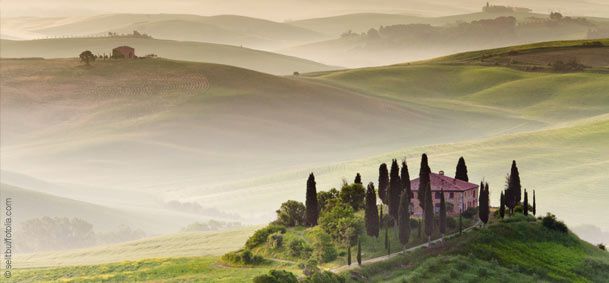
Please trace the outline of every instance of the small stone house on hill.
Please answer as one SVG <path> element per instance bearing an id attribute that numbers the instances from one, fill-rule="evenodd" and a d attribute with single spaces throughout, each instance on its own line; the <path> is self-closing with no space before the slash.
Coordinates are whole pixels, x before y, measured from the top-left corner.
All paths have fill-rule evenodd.
<path id="1" fill-rule="evenodd" d="M 114 48 L 112 51 L 112 58 L 119 59 L 133 59 L 138 58 L 136 57 L 134 48 L 127 46 L 121 46 Z"/>
<path id="2" fill-rule="evenodd" d="M 443 171 L 436 173 L 430 173 L 431 188 L 434 207 L 434 211 L 438 214 L 440 207 L 440 200 L 441 192 L 443 189 L 447 210 L 447 214 L 451 216 L 459 215 L 461 207 L 464 211 L 470 208 L 478 207 L 478 191 L 479 185 L 445 176 Z M 413 199 L 411 201 L 411 213 L 416 216 L 420 216 L 423 214 L 423 210 L 419 205 L 418 196 L 419 178 L 411 180 L 411 189 L 414 195 Z"/>

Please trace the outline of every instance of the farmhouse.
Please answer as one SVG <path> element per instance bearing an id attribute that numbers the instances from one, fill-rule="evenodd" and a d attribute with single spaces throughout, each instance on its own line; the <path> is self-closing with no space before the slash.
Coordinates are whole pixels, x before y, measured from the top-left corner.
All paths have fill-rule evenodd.
<path id="1" fill-rule="evenodd" d="M 127 46 L 121 46 L 114 48 L 112 51 L 112 58 L 119 59 L 133 59 L 138 58 L 136 57 L 134 48 Z"/>
<path id="2" fill-rule="evenodd" d="M 431 188 L 434 207 L 434 211 L 438 214 L 440 207 L 440 200 L 441 192 L 443 189 L 447 210 L 447 214 L 451 216 L 459 215 L 461 207 L 464 211 L 469 208 L 478 207 L 478 190 L 479 186 L 475 184 L 445 176 L 443 171 L 439 171 L 438 173 L 430 173 Z M 411 186 L 414 196 L 411 202 L 411 212 L 416 216 L 420 216 L 423 214 L 423 210 L 419 205 L 418 196 L 419 178 L 418 178 L 411 181 Z"/>

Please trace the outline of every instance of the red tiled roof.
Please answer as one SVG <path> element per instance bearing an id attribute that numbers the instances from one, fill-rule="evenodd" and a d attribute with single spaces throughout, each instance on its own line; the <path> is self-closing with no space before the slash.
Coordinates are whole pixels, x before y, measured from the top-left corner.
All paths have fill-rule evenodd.
<path id="1" fill-rule="evenodd" d="M 444 175 L 442 175 L 435 173 L 430 174 L 431 187 L 432 191 L 440 191 L 442 188 L 445 191 L 464 191 L 480 187 L 478 185 L 449 177 Z M 411 187 L 412 191 L 418 191 L 419 183 L 419 178 L 411 180 Z"/>

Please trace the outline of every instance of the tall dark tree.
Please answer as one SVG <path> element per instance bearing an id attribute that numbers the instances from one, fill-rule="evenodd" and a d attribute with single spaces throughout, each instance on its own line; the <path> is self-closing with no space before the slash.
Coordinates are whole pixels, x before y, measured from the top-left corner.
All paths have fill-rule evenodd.
<path id="1" fill-rule="evenodd" d="M 319 211 L 317 195 L 315 177 L 313 173 L 310 173 L 307 182 L 306 203 L 305 201 L 306 211 L 305 215 L 306 221 L 308 226 L 316 226 L 318 221 Z"/>
<path id="2" fill-rule="evenodd" d="M 445 200 L 444 193 L 443 189 L 441 190 L 440 203 L 440 211 L 439 224 L 440 231 L 442 238 L 443 239 L 446 232 L 447 218 L 447 213 Z"/>
<path id="3" fill-rule="evenodd" d="M 505 196 L 503 191 L 502 190 L 500 197 L 500 201 L 499 214 L 502 219 L 505 217 Z"/>
<path id="4" fill-rule="evenodd" d="M 432 194 L 430 186 L 429 182 L 426 189 L 425 190 L 425 204 L 424 215 L 425 227 L 425 231 L 428 241 L 428 246 L 432 245 L 431 244 L 431 237 L 433 233 L 434 225 L 434 208 Z"/>
<path id="5" fill-rule="evenodd" d="M 521 183 L 519 175 L 519 171 L 515 160 L 513 160 L 513 161 L 510 172 L 510 177 L 508 185 L 508 188 L 511 192 L 512 201 L 514 202 L 514 206 L 520 203 L 522 198 L 521 193 L 522 195 L 521 188 Z"/>
<path id="6" fill-rule="evenodd" d="M 389 248 L 389 240 L 388 229 L 389 231 L 388 226 L 390 226 L 386 223 L 384 224 L 385 232 L 384 245 L 386 250 L 390 249 Z"/>
<path id="7" fill-rule="evenodd" d="M 367 187 L 366 197 L 365 216 L 365 223 L 366 227 L 367 235 L 375 237 L 378 237 L 379 233 L 379 216 L 377 207 L 376 202 L 376 193 L 374 187 L 374 183 L 370 182 Z"/>
<path id="8" fill-rule="evenodd" d="M 533 215 L 536 215 L 536 203 L 535 190 L 533 190 L 533 200 L 532 211 Z"/>
<path id="9" fill-rule="evenodd" d="M 403 160 L 402 163 L 400 175 L 400 178 L 402 182 L 402 189 L 403 191 L 407 191 L 411 199 L 414 197 L 412 190 L 410 181 L 409 170 L 407 164 L 405 160 Z"/>
<path id="10" fill-rule="evenodd" d="M 383 229 L 381 228 L 384 227 L 383 216 L 383 204 L 380 204 L 379 207 L 379 217 L 378 221 L 379 225 L 379 229 Z"/>
<path id="11" fill-rule="evenodd" d="M 420 170 L 419 175 L 419 180 L 418 195 L 419 205 L 424 211 L 425 207 L 425 198 L 426 194 L 425 191 L 429 188 L 430 190 L 430 173 L 431 171 L 428 165 L 428 159 L 426 154 L 423 154 L 421 160 Z"/>
<path id="12" fill-rule="evenodd" d="M 348 245 L 347 254 L 347 263 L 350 267 L 352 259 L 351 254 L 351 245 Z"/>
<path id="13" fill-rule="evenodd" d="M 488 183 L 481 182 L 480 188 L 479 201 L 479 209 L 478 207 L 480 221 L 481 220 L 485 225 L 488 221 L 489 219 L 490 210 L 489 201 L 489 192 Z"/>
<path id="14" fill-rule="evenodd" d="M 529 209 L 528 194 L 526 188 L 524 191 L 523 209 L 523 214 L 528 217 Z"/>
<path id="15" fill-rule="evenodd" d="M 389 215 L 394 219 L 394 223 L 398 224 L 397 223 L 398 217 L 398 212 L 402 185 L 399 174 L 399 167 L 398 163 L 395 158 L 392 162 L 390 173 L 390 177 L 389 188 L 387 192 L 388 203 L 389 209 Z"/>
<path id="16" fill-rule="evenodd" d="M 384 204 L 388 204 L 387 197 L 387 192 L 389 185 L 389 174 L 388 170 L 387 165 L 388 164 L 384 163 L 380 165 L 379 170 L 378 187 L 379 185 L 378 191 L 379 197 L 382 201 Z"/>
<path id="17" fill-rule="evenodd" d="M 469 181 L 467 167 L 465 161 L 463 157 L 460 157 L 456 168 L 455 179 L 457 179 L 465 181 Z"/>
<path id="18" fill-rule="evenodd" d="M 400 198 L 399 211 L 398 219 L 399 227 L 399 239 L 404 249 L 409 240 L 410 234 L 410 213 L 409 209 L 410 205 L 410 196 L 407 191 L 403 191 Z"/>
<path id="19" fill-rule="evenodd" d="M 362 264 L 361 246 L 361 243 L 359 238 L 358 237 L 357 244 L 357 253 L 356 257 L 358 265 L 361 266 Z"/>
<path id="20" fill-rule="evenodd" d="M 362 184 L 361 177 L 360 173 L 357 173 L 354 179 L 354 183 L 356 184 L 360 184 L 360 185 Z"/>

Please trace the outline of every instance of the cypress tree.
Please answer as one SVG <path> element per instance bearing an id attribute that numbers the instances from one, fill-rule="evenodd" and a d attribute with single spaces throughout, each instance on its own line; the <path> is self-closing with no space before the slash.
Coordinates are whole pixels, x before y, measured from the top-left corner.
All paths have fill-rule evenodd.
<path id="1" fill-rule="evenodd" d="M 376 204 L 376 193 L 374 187 L 374 183 L 370 182 L 367 187 L 366 197 L 365 216 L 365 223 L 366 227 L 367 235 L 375 237 L 378 237 L 379 231 L 379 216 Z"/>
<path id="2" fill-rule="evenodd" d="M 425 232 L 427 236 L 428 240 L 428 246 L 432 245 L 431 244 L 431 236 L 433 232 L 434 224 L 434 209 L 431 189 L 429 183 L 427 183 L 427 188 L 423 191 L 425 191 L 425 211 L 424 209 Z"/>
<path id="3" fill-rule="evenodd" d="M 481 183 L 482 190 L 480 193 L 479 200 L 480 204 L 479 209 L 480 220 L 485 224 L 488 222 L 490 213 L 489 194 L 489 188 L 488 183 Z"/>
<path id="4" fill-rule="evenodd" d="M 512 192 L 510 192 L 512 200 L 514 206 L 522 201 L 521 200 L 521 183 L 519 175 L 519 171 L 515 161 L 514 159 L 511 167 L 509 183 L 508 184 L 508 189 Z"/>
<path id="5" fill-rule="evenodd" d="M 385 226 L 385 240 L 384 242 L 386 251 L 387 249 L 388 251 L 390 247 L 389 246 L 388 229 L 388 224 L 383 225 Z M 389 252 L 388 253 L 389 255 Z"/>
<path id="6" fill-rule="evenodd" d="M 400 179 L 399 172 L 399 168 L 396 158 L 392 162 L 390 173 L 390 178 L 389 187 L 387 193 L 388 202 L 389 208 L 389 214 L 394 220 L 394 222 L 397 226 L 399 204 L 402 184 Z"/>
<path id="7" fill-rule="evenodd" d="M 536 215 L 536 205 L 535 190 L 533 190 L 533 202 L 532 211 L 533 215 Z"/>
<path id="8" fill-rule="evenodd" d="M 357 173 L 355 177 L 354 182 L 356 184 L 360 184 L 360 185 L 362 184 L 361 177 L 360 173 Z"/>
<path id="9" fill-rule="evenodd" d="M 523 214 L 526 216 L 528 216 L 528 205 L 529 207 L 528 200 L 528 194 L 526 188 L 524 191 L 523 212 Z"/>
<path id="10" fill-rule="evenodd" d="M 378 193 L 380 198 L 384 204 L 388 204 L 387 197 L 387 192 L 389 185 L 389 174 L 387 166 L 385 163 L 382 163 L 379 168 L 378 188 L 379 192 Z"/>
<path id="11" fill-rule="evenodd" d="M 502 190 L 500 197 L 500 202 L 499 213 L 501 218 L 503 219 L 505 215 L 505 196 L 503 191 Z"/>
<path id="12" fill-rule="evenodd" d="M 307 181 L 306 204 L 305 202 L 306 210 L 306 219 L 307 225 L 311 227 L 317 225 L 319 213 L 318 203 L 315 178 L 313 173 L 311 173 Z"/>
<path id="13" fill-rule="evenodd" d="M 400 197 L 399 212 L 398 220 L 399 226 L 399 239 L 404 249 L 409 240 L 410 232 L 410 213 L 409 209 L 410 203 L 410 197 L 409 192 L 403 191 Z"/>
<path id="14" fill-rule="evenodd" d="M 361 243 L 359 238 L 358 237 L 357 246 L 357 255 L 356 257 L 358 265 L 361 266 L 362 262 L 361 251 Z"/>
<path id="15" fill-rule="evenodd" d="M 463 157 L 460 157 L 456 168 L 455 179 L 457 179 L 465 181 L 469 181 L 467 167 L 465 161 Z"/>
<path id="16" fill-rule="evenodd" d="M 400 174 L 400 178 L 402 182 L 402 189 L 403 191 L 407 191 L 409 195 L 410 200 L 414 197 L 411 187 L 410 181 L 409 170 L 406 162 L 405 159 L 402 163 L 401 171 Z"/>
<path id="17" fill-rule="evenodd" d="M 382 229 L 380 228 L 384 227 L 383 218 L 383 205 L 381 204 L 378 206 L 380 207 L 379 210 L 379 217 L 378 221 L 379 225 L 379 229 Z"/>
<path id="18" fill-rule="evenodd" d="M 350 267 L 351 263 L 351 259 L 352 261 L 351 254 L 351 246 L 349 243 L 347 251 L 347 263 Z"/>
<path id="19" fill-rule="evenodd" d="M 444 235 L 446 232 L 447 215 L 445 199 L 444 194 L 443 188 L 441 191 L 440 204 L 440 232 L 442 236 L 442 240 L 444 237 Z"/>
<path id="20" fill-rule="evenodd" d="M 428 159 L 426 154 L 423 154 L 421 160 L 420 170 L 419 175 L 419 180 L 418 195 L 419 205 L 423 211 L 425 208 L 425 199 L 427 186 L 430 184 L 430 175 L 429 175 L 431 171 L 428 165 Z"/>

